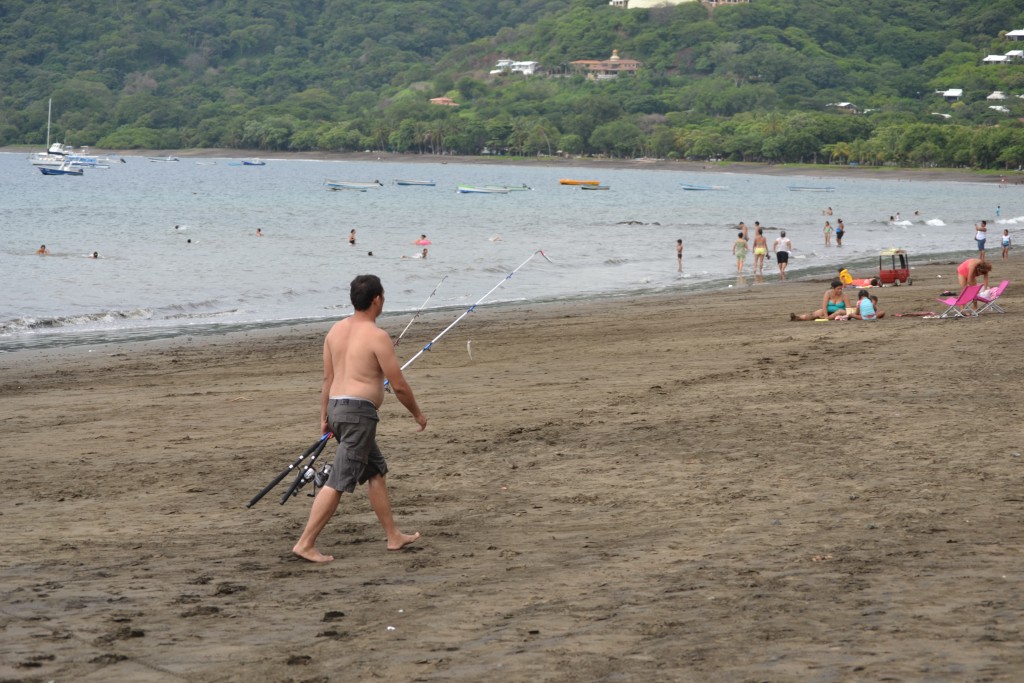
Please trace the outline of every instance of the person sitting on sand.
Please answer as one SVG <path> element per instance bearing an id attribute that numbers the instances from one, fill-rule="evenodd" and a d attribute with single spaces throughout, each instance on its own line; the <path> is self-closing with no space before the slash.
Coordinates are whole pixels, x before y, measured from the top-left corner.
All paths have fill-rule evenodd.
<path id="1" fill-rule="evenodd" d="M 851 313 L 849 317 L 853 319 L 864 320 L 878 320 L 874 304 L 867 289 L 860 289 L 858 296 L 858 302 L 855 312 Z"/>
<path id="2" fill-rule="evenodd" d="M 870 299 L 875 312 L 876 319 L 881 319 L 885 317 L 885 312 L 879 308 L 879 303 L 878 296 L 874 295 L 870 295 Z"/>
<path id="3" fill-rule="evenodd" d="M 790 312 L 790 321 L 807 321 L 821 319 L 845 319 L 847 315 L 847 309 L 853 309 L 849 302 L 841 280 L 833 279 L 829 289 L 824 294 L 821 308 L 811 313 L 798 315 Z"/>

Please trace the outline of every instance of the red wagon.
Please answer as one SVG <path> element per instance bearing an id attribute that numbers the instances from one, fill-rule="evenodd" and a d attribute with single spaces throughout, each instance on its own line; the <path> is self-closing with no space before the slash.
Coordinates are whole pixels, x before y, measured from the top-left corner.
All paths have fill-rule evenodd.
<path id="1" fill-rule="evenodd" d="M 912 285 L 909 256 L 904 249 L 892 248 L 880 252 L 879 263 L 879 281 L 884 285 L 899 285 L 903 283 Z"/>

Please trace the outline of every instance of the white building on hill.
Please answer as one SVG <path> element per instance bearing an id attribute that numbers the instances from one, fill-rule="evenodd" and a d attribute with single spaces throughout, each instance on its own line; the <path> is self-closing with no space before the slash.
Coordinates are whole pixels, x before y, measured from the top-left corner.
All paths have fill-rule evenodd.
<path id="1" fill-rule="evenodd" d="M 625 9 L 650 8 L 679 5 L 684 3 L 701 2 L 712 7 L 719 5 L 746 4 L 750 0 L 610 0 L 608 5 Z"/>
<path id="2" fill-rule="evenodd" d="M 503 73 L 520 73 L 524 75 L 534 75 L 539 66 L 539 62 L 533 61 L 515 61 L 508 59 L 500 59 L 496 64 L 496 68 L 490 71 L 490 75 L 497 75 Z"/>

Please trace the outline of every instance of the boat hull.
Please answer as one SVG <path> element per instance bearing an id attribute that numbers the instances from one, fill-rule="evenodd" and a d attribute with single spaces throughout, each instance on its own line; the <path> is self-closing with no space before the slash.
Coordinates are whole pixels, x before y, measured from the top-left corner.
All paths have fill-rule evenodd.
<path id="1" fill-rule="evenodd" d="M 592 185 L 596 186 L 600 185 L 600 181 L 594 180 L 561 179 L 558 182 L 562 185 Z"/>
<path id="2" fill-rule="evenodd" d="M 462 186 L 458 186 L 457 191 L 458 193 L 471 194 L 508 194 L 510 191 L 504 188 L 492 188 L 482 187 Z"/>

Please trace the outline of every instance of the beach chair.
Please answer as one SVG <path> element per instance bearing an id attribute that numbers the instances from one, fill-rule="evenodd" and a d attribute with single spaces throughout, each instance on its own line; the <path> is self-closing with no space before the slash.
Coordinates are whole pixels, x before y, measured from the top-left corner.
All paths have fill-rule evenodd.
<path id="1" fill-rule="evenodd" d="M 948 307 L 938 317 L 942 318 L 953 317 L 964 317 L 975 316 L 976 312 L 968 307 L 975 299 L 984 285 L 967 285 L 957 297 L 937 298 L 936 300 Z"/>
<path id="2" fill-rule="evenodd" d="M 975 297 L 975 301 L 985 304 L 977 310 L 977 314 L 988 312 L 1005 313 L 1005 311 L 997 302 L 1005 289 L 1009 285 L 1009 280 L 1003 280 L 998 286 L 988 291 L 984 297 L 981 292 Z"/>

